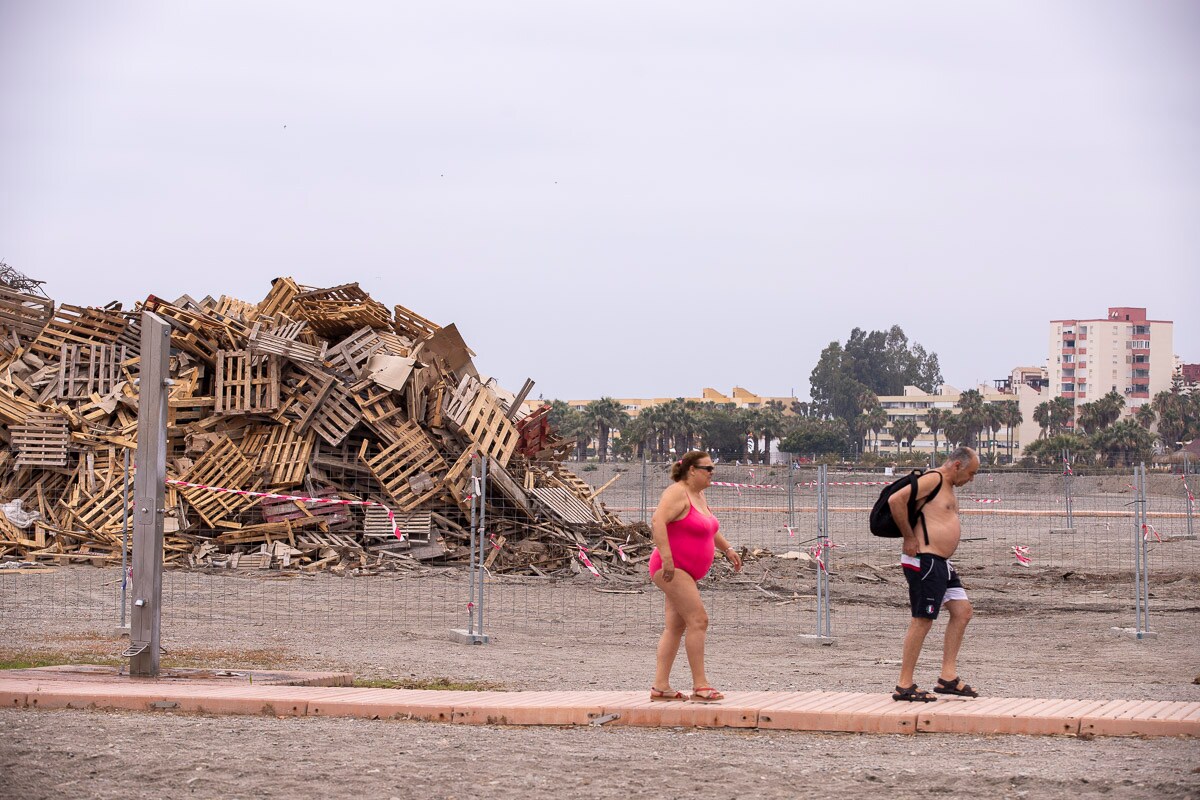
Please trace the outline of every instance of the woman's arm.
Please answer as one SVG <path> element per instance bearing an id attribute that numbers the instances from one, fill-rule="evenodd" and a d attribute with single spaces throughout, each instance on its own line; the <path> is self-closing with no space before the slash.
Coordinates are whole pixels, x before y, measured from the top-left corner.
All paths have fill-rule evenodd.
<path id="1" fill-rule="evenodd" d="M 714 538 L 714 543 L 716 547 L 733 566 L 735 570 L 740 572 L 742 565 L 742 560 L 736 549 L 732 547 L 726 538 L 718 532 Z"/>

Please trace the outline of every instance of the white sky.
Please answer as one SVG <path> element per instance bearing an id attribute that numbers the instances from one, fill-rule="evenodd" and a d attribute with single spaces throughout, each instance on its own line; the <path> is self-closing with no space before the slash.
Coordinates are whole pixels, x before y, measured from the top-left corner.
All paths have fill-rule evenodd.
<path id="1" fill-rule="evenodd" d="M 398 302 L 442 324 L 456 321 L 483 370 L 514 390 L 529 376 L 546 397 L 696 395 L 703 386 L 803 397 L 820 349 L 857 326 L 883 329 L 895 323 L 940 357 L 946 381 L 960 387 L 1005 376 L 1013 366 L 1045 362 L 1049 319 L 1103 317 L 1109 305 L 1147 306 L 1152 318 L 1175 320 L 1175 352 L 1200 362 L 1200 3 L 1041 0 L 992 2 L 422 2 L 6 0 L 0 3 L 0 259 L 38 279 L 59 302 L 99 305 L 110 300 L 227 294 L 257 302 L 278 274 L 320 287 L 355 281 L 389 306 Z"/>

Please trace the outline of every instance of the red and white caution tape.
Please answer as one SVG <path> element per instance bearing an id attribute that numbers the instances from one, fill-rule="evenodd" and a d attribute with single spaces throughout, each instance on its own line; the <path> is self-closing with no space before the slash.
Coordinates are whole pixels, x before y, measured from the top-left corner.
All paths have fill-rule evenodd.
<path id="1" fill-rule="evenodd" d="M 590 560 L 584 547 L 580 546 L 577 555 L 579 559 L 594 576 L 600 577 L 600 573 Z"/>
<path id="2" fill-rule="evenodd" d="M 790 526 L 785 526 L 786 531 L 788 532 L 789 536 L 794 538 L 796 536 L 795 529 Z"/>
<path id="3" fill-rule="evenodd" d="M 1195 502 L 1195 498 L 1188 484 L 1186 475 L 1181 475 L 1181 479 L 1183 483 L 1186 495 L 1189 503 L 1189 507 L 1194 508 Z"/>
<path id="4" fill-rule="evenodd" d="M 739 489 L 743 488 L 752 489 L 782 489 L 786 487 L 777 485 L 757 484 L 749 484 L 729 482 L 713 481 L 710 485 L 714 486 Z"/>
<path id="5" fill-rule="evenodd" d="M 1063 459 L 1064 467 L 1064 474 L 1069 476 L 1073 475 L 1073 471 L 1069 460 L 1065 455 Z"/>
<path id="6" fill-rule="evenodd" d="M 623 562 L 628 562 L 629 559 L 621 544 L 617 544 L 617 550 L 620 557 Z"/>
<path id="7" fill-rule="evenodd" d="M 809 548 L 808 551 L 821 570 L 827 571 L 826 566 L 822 557 L 825 550 L 830 550 L 841 546 L 826 538 L 820 540 L 817 544 Z"/>
<path id="8" fill-rule="evenodd" d="M 1162 538 L 1152 524 L 1145 523 L 1141 526 L 1143 533 L 1143 540 L 1148 541 L 1152 535 L 1156 541 L 1160 543 L 1162 542 Z"/>
<path id="9" fill-rule="evenodd" d="M 167 479 L 165 483 L 173 485 L 202 490 L 246 496 L 332 505 L 348 505 L 371 506 L 383 508 L 386 512 L 394 534 L 398 539 L 403 540 L 404 536 L 401 532 L 396 521 L 394 511 L 384 504 L 371 501 L 362 501 L 346 500 L 338 498 L 325 498 L 277 494 L 210 486 L 173 479 Z"/>
<path id="10" fill-rule="evenodd" d="M 1012 549 L 1014 555 L 1019 565 L 1027 567 L 1031 566 L 1031 560 L 1028 554 L 1030 550 L 1029 546 L 1014 545 Z"/>
<path id="11" fill-rule="evenodd" d="M 887 481 L 870 481 L 848 482 L 831 482 L 826 485 L 835 486 L 887 486 L 891 483 Z"/>
<path id="12" fill-rule="evenodd" d="M 988 504 L 993 504 L 1000 503 L 1002 499 L 996 498 L 967 498 L 977 503 Z"/>

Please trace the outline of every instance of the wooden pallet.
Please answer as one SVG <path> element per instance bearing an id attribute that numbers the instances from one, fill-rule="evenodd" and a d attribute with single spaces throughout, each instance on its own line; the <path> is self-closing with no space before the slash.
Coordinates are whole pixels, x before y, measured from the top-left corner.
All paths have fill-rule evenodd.
<path id="1" fill-rule="evenodd" d="M 362 412 L 364 423 L 377 433 L 386 444 L 394 443 L 400 435 L 399 425 L 406 420 L 406 415 L 395 394 L 375 385 L 365 383 L 355 386 L 354 396 Z"/>
<path id="2" fill-rule="evenodd" d="M 49 299 L 21 293 L 0 285 L 0 332 L 15 334 L 21 342 L 31 341 L 37 338 L 47 323 L 54 316 L 54 302 Z"/>
<path id="3" fill-rule="evenodd" d="M 394 310 L 394 330 L 400 335 L 409 338 L 415 343 L 437 332 L 442 327 L 420 315 L 400 305 L 395 305 Z"/>
<path id="4" fill-rule="evenodd" d="M 28 466 L 45 467 L 63 467 L 67 465 L 70 440 L 70 432 L 66 418 L 60 414 L 51 413 L 32 414 L 22 425 L 15 425 L 11 427 L 12 446 L 18 453 L 15 463 L 16 468 Z"/>
<path id="5" fill-rule="evenodd" d="M 302 484 L 307 473 L 315 440 L 315 432 L 299 433 L 295 425 L 275 424 L 261 432 L 261 439 L 253 439 L 249 433 L 241 446 L 249 458 L 256 458 L 259 471 L 265 478 L 265 484 L 272 491 L 288 488 Z"/>
<path id="6" fill-rule="evenodd" d="M 258 305 L 257 309 L 260 316 L 271 316 L 282 313 L 293 316 L 295 298 L 300 294 L 300 286 L 290 277 L 281 277 L 272 280 L 270 290 L 266 296 Z"/>
<path id="7" fill-rule="evenodd" d="M 253 353 L 268 354 L 284 357 L 297 364 L 316 365 L 323 363 L 326 357 L 327 344 L 323 342 L 318 346 L 297 340 L 307 323 L 297 322 L 268 330 L 260 323 L 255 323 L 248 336 L 248 347 Z"/>
<path id="8" fill-rule="evenodd" d="M 249 327 L 233 319 L 218 319 L 204 314 L 198 304 L 185 297 L 173 304 L 151 295 L 142 307 L 159 315 L 169 322 L 172 328 L 171 337 L 172 347 L 182 350 L 211 366 L 216 364 L 218 350 L 243 350 L 249 336 Z"/>
<path id="9" fill-rule="evenodd" d="M 269 524 L 284 521 L 299 521 L 312 520 L 312 524 L 324 525 L 326 529 L 339 526 L 350 521 L 350 513 L 347 506 L 337 504 L 319 503 L 263 498 L 261 505 L 263 517 Z M 339 493 L 332 487 L 321 487 L 307 496 L 318 498 L 338 499 Z"/>
<path id="10" fill-rule="evenodd" d="M 432 511 L 415 511 L 407 513 L 397 513 L 395 517 L 397 526 L 407 541 L 426 542 L 431 541 L 432 531 Z M 367 506 L 363 528 L 363 539 L 387 540 L 395 540 L 395 533 L 386 509 L 376 506 Z"/>
<path id="11" fill-rule="evenodd" d="M 363 370 L 370 357 L 378 353 L 405 357 L 409 355 L 410 347 L 392 332 L 385 330 L 376 330 L 370 327 L 363 327 L 348 336 L 337 344 L 331 347 L 328 354 L 330 366 L 336 370 L 361 378 Z"/>
<path id="12" fill-rule="evenodd" d="M 0 384 L 0 421 L 5 422 L 5 427 L 21 424 L 32 415 L 47 410 L 41 406 L 19 397 Z"/>
<path id="13" fill-rule="evenodd" d="M 353 396 L 335 377 L 312 371 L 297 369 L 292 374 L 290 381 L 294 386 L 276 418 L 282 421 L 290 417 L 297 422 L 301 432 L 312 429 L 331 445 L 339 445 L 362 419 L 362 412 Z"/>
<path id="14" fill-rule="evenodd" d="M 339 338 L 363 326 L 392 330 L 392 318 L 385 305 L 374 300 L 355 283 L 330 288 L 301 292 L 295 299 L 295 317 L 307 321 L 316 333 L 329 338 Z"/>
<path id="15" fill-rule="evenodd" d="M 411 422 L 404 422 L 399 427 L 399 439 L 373 457 L 369 457 L 369 442 L 364 441 L 359 456 L 395 504 L 393 508 L 398 511 L 412 511 L 424 501 L 437 495 L 443 488 L 441 477 L 445 475 L 447 467 L 434 444 L 419 426 Z"/>
<path id="16" fill-rule="evenodd" d="M 29 351 L 44 359 L 55 360 L 60 356 L 64 344 L 73 343 L 91 346 L 95 344 L 114 344 L 126 325 L 124 317 L 118 312 L 94 308 L 87 308 L 64 304 L 60 306 L 29 346 Z"/>
<path id="17" fill-rule="evenodd" d="M 463 375 L 456 387 L 445 395 L 443 402 L 443 416 L 445 420 L 451 423 L 454 428 L 460 430 L 481 388 L 481 382 L 472 375 Z"/>
<path id="18" fill-rule="evenodd" d="M 258 491 L 263 483 L 256 473 L 254 465 L 228 437 L 222 436 L 220 440 L 196 460 L 192 469 L 181 477 L 183 481 L 210 486 Z M 255 505 L 259 499 L 230 493 L 190 488 L 179 489 L 190 507 L 198 513 L 207 525 L 213 527 L 226 518 L 243 512 Z"/>
<path id="19" fill-rule="evenodd" d="M 214 414 L 229 414 L 267 413 L 276 411 L 280 404 L 280 371 L 278 357 L 273 355 L 254 355 L 248 350 L 238 350 L 234 351 L 218 350 L 215 369 L 215 399 Z"/>
<path id="20" fill-rule="evenodd" d="M 258 317 L 258 309 L 257 304 L 252 303 L 228 296 L 222 295 L 220 299 L 204 305 L 205 310 L 215 316 L 235 319 L 243 323 L 251 323 Z"/>
<path id="21" fill-rule="evenodd" d="M 121 366 L 126 358 L 125 347 L 119 344 L 88 344 L 64 343 L 60 351 L 58 390 L 57 395 L 59 399 L 74 400 L 89 398 L 92 394 L 107 395 L 113 391 L 117 383 L 125 378 Z"/>
<path id="22" fill-rule="evenodd" d="M 491 391 L 484 387 L 477 394 L 460 427 L 461 431 L 479 450 L 495 459 L 502 466 L 506 466 L 517 445 L 519 439 L 516 428 L 507 417 L 501 404 Z"/>

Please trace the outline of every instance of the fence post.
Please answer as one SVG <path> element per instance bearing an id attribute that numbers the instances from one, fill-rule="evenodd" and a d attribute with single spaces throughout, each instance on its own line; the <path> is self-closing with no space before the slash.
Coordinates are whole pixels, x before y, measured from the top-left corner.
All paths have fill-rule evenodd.
<path id="1" fill-rule="evenodd" d="M 130 675 L 155 677 L 159 674 L 163 563 L 164 504 L 166 471 L 166 428 L 168 404 L 168 365 L 171 328 L 167 322 L 150 311 L 142 311 L 141 354 L 139 375 L 138 430 L 134 504 L 135 508 L 133 553 L 135 597 L 131 614 L 131 643 L 122 655 L 130 659 Z"/>
<path id="2" fill-rule="evenodd" d="M 1071 465 L 1070 452 L 1067 448 L 1062 451 L 1063 463 L 1063 476 L 1064 498 L 1067 520 L 1066 525 L 1067 529 L 1073 529 L 1073 507 L 1070 482 L 1073 475 L 1073 471 Z"/>
<path id="3" fill-rule="evenodd" d="M 796 525 L 795 516 L 795 497 L 796 465 L 790 462 L 788 470 L 787 491 L 787 526 L 790 530 L 794 529 Z"/>
<path id="4" fill-rule="evenodd" d="M 1147 638 L 1150 632 L 1148 604 L 1149 597 L 1148 584 L 1148 507 L 1147 482 L 1145 467 L 1143 462 L 1135 470 L 1135 501 L 1134 528 L 1135 562 L 1136 622 L 1135 635 L 1137 639 Z"/>
<path id="5" fill-rule="evenodd" d="M 831 632 L 828 568 L 831 560 L 831 542 L 828 523 L 828 465 L 819 465 L 817 472 L 817 510 L 816 515 L 817 527 L 816 546 L 810 550 L 816 562 L 816 632 L 810 636 L 801 635 L 801 642 L 829 645 L 834 643 Z"/>
<path id="6" fill-rule="evenodd" d="M 130 476 L 130 449 L 125 446 L 123 460 L 123 485 L 122 498 L 123 506 L 122 567 L 122 577 L 121 582 L 119 635 L 127 635 L 130 631 L 127 616 L 129 572 L 128 564 L 129 542 Z"/>
<path id="7" fill-rule="evenodd" d="M 640 490 L 640 522 L 645 523 L 647 518 L 648 504 L 648 455 L 644 450 L 642 460 L 642 470 Z"/>
<path id="8" fill-rule="evenodd" d="M 1190 539 L 1194 538 L 1193 520 L 1195 500 L 1187 480 L 1189 471 L 1189 456 L 1185 450 L 1184 459 L 1184 471 L 1182 477 L 1185 495 L 1187 530 L 1187 537 Z"/>
<path id="9" fill-rule="evenodd" d="M 487 463 L 487 455 L 480 453 L 473 455 L 470 483 L 471 518 L 469 551 L 468 614 L 468 627 L 464 629 L 451 629 L 450 638 L 455 642 L 467 644 L 481 644 L 489 642 L 489 637 L 483 633 L 484 571 L 483 543 L 484 539 Z"/>

